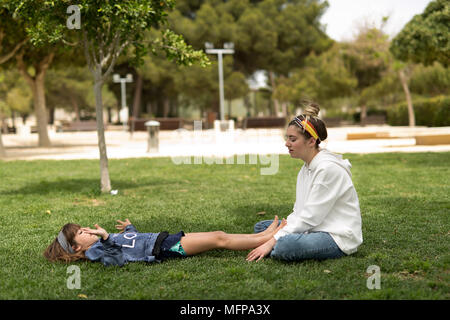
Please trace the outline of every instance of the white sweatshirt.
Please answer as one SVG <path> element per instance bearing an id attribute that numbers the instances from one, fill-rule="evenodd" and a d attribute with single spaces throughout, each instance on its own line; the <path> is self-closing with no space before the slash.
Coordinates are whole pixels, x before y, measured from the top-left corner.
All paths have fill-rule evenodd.
<path id="1" fill-rule="evenodd" d="M 350 169 L 351 165 L 347 159 L 343 160 L 341 155 L 334 154 L 322 148 L 309 164 L 304 164 L 297 177 L 296 200 L 293 211 L 287 218 L 287 225 L 273 236 L 276 240 L 288 234 L 318 231 L 323 231 L 329 233 L 343 253 L 350 254 L 356 252 L 359 245 L 363 242 L 362 233 L 362 224 L 358 197 L 352 182 Z"/>

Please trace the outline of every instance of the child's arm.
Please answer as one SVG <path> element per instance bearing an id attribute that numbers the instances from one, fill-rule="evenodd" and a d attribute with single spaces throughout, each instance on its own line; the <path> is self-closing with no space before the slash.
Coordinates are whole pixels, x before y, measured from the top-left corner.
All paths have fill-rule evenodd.
<path id="1" fill-rule="evenodd" d="M 92 252 L 86 254 L 89 259 L 93 261 L 98 261 L 107 266 L 114 265 L 123 266 L 125 262 L 122 251 L 122 247 L 114 242 L 109 236 L 108 232 L 96 224 L 95 225 L 96 229 L 90 229 L 86 230 L 86 232 L 97 235 L 101 237 L 100 241 L 103 247 L 103 251 L 99 248 Z"/>
<path id="2" fill-rule="evenodd" d="M 101 243 L 103 244 L 104 252 L 100 259 L 103 265 L 107 266 L 114 265 L 122 266 L 126 263 L 125 262 L 122 251 L 122 247 L 114 242 L 109 236 L 106 240 L 101 239 Z"/>
<path id="3" fill-rule="evenodd" d="M 121 221 L 122 220 L 118 220 L 116 221 L 120 224 L 116 225 L 116 229 L 120 230 L 120 234 L 121 233 L 125 231 L 130 232 L 138 232 L 134 225 L 128 220 L 130 219 L 126 219 L 125 222 Z"/>

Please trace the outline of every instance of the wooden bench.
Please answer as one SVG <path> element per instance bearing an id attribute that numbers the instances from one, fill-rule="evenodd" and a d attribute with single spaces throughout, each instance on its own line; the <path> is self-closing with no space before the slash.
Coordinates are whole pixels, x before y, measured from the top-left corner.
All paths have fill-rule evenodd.
<path id="1" fill-rule="evenodd" d="M 243 129 L 254 128 L 277 128 L 284 127 L 286 124 L 286 118 L 282 117 L 248 117 L 244 119 L 243 124 Z"/>
<path id="2" fill-rule="evenodd" d="M 322 119 L 325 124 L 327 128 L 332 127 L 337 127 L 341 126 L 341 118 L 324 118 Z"/>
<path id="3" fill-rule="evenodd" d="M 369 115 L 368 117 L 367 115 L 363 124 L 361 120 L 361 124 L 368 125 L 379 125 L 386 124 L 386 116 L 382 115 Z"/>
<path id="4" fill-rule="evenodd" d="M 11 133 L 16 134 L 17 132 L 17 131 L 16 127 L 9 127 L 8 125 L 7 129 L 7 133 Z"/>
<path id="5" fill-rule="evenodd" d="M 147 131 L 147 128 L 145 127 L 145 123 L 150 120 L 158 121 L 160 124 L 160 130 L 175 130 L 183 127 L 183 119 L 181 118 L 154 118 L 150 119 L 139 119 L 129 120 L 128 124 L 131 131 L 131 121 L 135 122 L 134 123 L 134 130 L 137 131 Z"/>
<path id="6" fill-rule="evenodd" d="M 347 140 L 351 140 L 368 139 L 390 139 L 391 137 L 389 133 L 387 132 L 362 132 L 360 133 L 347 133 Z"/>
<path id="7" fill-rule="evenodd" d="M 450 134 L 432 134 L 428 135 L 425 135 L 415 136 L 416 141 L 416 145 L 449 145 L 450 143 Z"/>
<path id="8" fill-rule="evenodd" d="M 62 132 L 67 132 L 88 131 L 96 131 L 97 129 L 97 124 L 95 120 L 91 120 L 87 121 L 79 121 L 63 123 L 58 129 L 57 131 Z M 106 131 L 107 127 L 105 124 L 105 129 Z"/>

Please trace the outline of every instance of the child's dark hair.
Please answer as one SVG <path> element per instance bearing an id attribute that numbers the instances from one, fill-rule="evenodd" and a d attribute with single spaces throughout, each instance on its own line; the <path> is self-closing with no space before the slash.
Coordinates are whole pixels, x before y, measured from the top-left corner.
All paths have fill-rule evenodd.
<path id="1" fill-rule="evenodd" d="M 319 138 L 316 141 L 316 148 L 318 148 L 321 141 L 325 140 L 327 137 L 327 131 L 325 123 L 321 120 L 318 116 L 320 109 L 319 105 L 315 103 L 308 103 L 304 110 L 302 114 L 295 117 L 301 121 L 304 120 L 312 124 L 316 131 Z M 292 125 L 297 127 L 300 134 L 304 135 L 305 138 L 308 139 L 312 137 L 310 133 L 303 128 L 298 125 L 295 119 L 290 122 L 288 126 Z"/>
<path id="2" fill-rule="evenodd" d="M 60 244 L 56 237 L 51 244 L 47 248 L 43 254 L 46 259 L 52 262 L 61 261 L 66 263 L 82 259 L 86 259 L 83 251 L 72 253 L 67 252 Z M 80 225 L 71 223 L 67 223 L 69 224 L 64 225 L 61 231 L 62 231 L 70 246 L 76 246 L 77 244 L 74 239 L 77 232 L 81 227 Z"/>

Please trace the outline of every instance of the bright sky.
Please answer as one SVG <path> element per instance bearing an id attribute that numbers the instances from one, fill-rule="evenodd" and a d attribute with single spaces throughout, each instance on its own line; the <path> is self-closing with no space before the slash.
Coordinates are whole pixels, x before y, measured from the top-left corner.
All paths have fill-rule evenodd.
<path id="1" fill-rule="evenodd" d="M 333 39 L 339 41 L 351 40 L 355 36 L 356 28 L 360 25 L 364 25 L 365 21 L 380 27 L 383 16 L 390 16 L 389 20 L 384 29 L 384 30 L 391 38 L 397 34 L 403 27 L 414 15 L 422 13 L 431 0 L 327 0 L 329 5 L 327 10 L 320 21 L 326 26 L 326 33 Z"/>
<path id="2" fill-rule="evenodd" d="M 327 10 L 320 21 L 326 26 L 326 33 L 334 40 L 339 41 L 351 40 L 356 34 L 356 30 L 358 26 L 368 22 L 378 27 L 381 26 L 382 17 L 386 16 L 390 16 L 389 20 L 383 29 L 391 38 L 397 34 L 403 27 L 406 23 L 410 21 L 414 15 L 422 13 L 431 0 L 327 0 L 329 5 Z M 259 87 L 267 82 L 265 75 L 260 71 L 255 74 L 256 82 L 251 81 L 250 85 Z"/>

